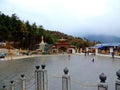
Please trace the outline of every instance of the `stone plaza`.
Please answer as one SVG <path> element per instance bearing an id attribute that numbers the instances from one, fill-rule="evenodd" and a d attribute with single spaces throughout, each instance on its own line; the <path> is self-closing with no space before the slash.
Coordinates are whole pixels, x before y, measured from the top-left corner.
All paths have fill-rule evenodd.
<path id="1" fill-rule="evenodd" d="M 44 64 L 46 65 L 46 67 L 48 74 L 48 86 L 49 90 L 62 90 L 62 80 L 61 78 L 64 73 L 63 70 L 66 66 L 69 70 L 69 74 L 71 78 L 71 90 L 98 90 L 98 88 L 97 86 L 100 81 L 99 76 L 102 72 L 103 73 L 105 74 L 107 78 L 106 82 L 108 85 L 108 90 L 115 90 L 115 81 L 117 80 L 116 71 L 118 71 L 120 68 L 120 58 L 114 58 L 114 61 L 112 57 L 103 56 L 95 55 L 97 56 L 92 55 L 86 56 L 83 54 L 69 54 L 71 55 L 65 54 L 60 54 L 58 55 L 44 55 L 39 57 L 35 57 L 23 59 L 14 60 L 10 61 L 11 60 L 5 61 L 0 61 L 0 72 L 1 70 L 0 77 L 0 87 L 1 89 L 3 85 L 6 85 L 8 87 L 11 80 L 14 80 L 16 84 L 15 85 L 16 90 L 20 90 L 18 88 L 20 87 L 19 83 L 20 81 L 19 79 L 21 74 L 24 74 L 26 78 L 26 90 L 35 90 L 35 67 L 36 66 Z M 94 58 L 94 62 L 92 61 Z"/>

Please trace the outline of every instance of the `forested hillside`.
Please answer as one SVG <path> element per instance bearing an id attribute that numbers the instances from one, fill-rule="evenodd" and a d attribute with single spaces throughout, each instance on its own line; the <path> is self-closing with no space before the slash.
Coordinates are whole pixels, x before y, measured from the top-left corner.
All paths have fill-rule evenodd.
<path id="1" fill-rule="evenodd" d="M 49 43 L 47 44 L 52 44 L 56 42 L 56 41 L 62 37 L 66 39 L 71 43 L 79 48 L 81 47 L 83 48 L 89 46 L 94 45 L 94 42 L 90 42 L 89 40 L 83 40 L 82 38 L 78 37 L 74 37 L 57 31 L 47 30 L 41 25 L 39 26 L 36 25 L 36 23 L 30 24 L 30 22 L 28 21 L 24 21 L 20 20 L 18 16 L 16 14 L 12 14 L 11 16 L 6 15 L 1 12 L 0 13 L 0 42 L 7 42 L 11 44 L 14 48 L 33 49 L 35 49 L 41 40 L 41 36 L 44 36 L 45 42 Z"/>

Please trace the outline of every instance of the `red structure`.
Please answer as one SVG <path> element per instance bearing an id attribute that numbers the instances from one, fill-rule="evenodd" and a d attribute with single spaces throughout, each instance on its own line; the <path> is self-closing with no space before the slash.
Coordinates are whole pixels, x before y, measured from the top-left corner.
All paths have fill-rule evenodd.
<path id="1" fill-rule="evenodd" d="M 68 40 L 61 38 L 63 39 L 59 39 L 58 42 L 53 45 L 52 48 L 51 52 L 54 53 L 76 53 L 76 47 L 71 44 L 66 41 Z"/>

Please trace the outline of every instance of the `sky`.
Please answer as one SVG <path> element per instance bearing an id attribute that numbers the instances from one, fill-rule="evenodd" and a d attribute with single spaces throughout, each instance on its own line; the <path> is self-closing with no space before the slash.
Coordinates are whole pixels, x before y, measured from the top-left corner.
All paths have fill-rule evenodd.
<path id="1" fill-rule="evenodd" d="M 120 0 L 0 0 L 0 11 L 5 14 L 7 15 L 11 15 L 15 13 L 21 20 L 26 21 L 28 20 L 31 24 L 35 22 L 38 26 L 41 25 L 46 29 L 54 31 L 59 31 L 69 35 L 78 36 L 83 36 L 91 34 L 100 35 L 100 34 L 105 35 L 109 35 L 116 36 L 120 37 Z"/>

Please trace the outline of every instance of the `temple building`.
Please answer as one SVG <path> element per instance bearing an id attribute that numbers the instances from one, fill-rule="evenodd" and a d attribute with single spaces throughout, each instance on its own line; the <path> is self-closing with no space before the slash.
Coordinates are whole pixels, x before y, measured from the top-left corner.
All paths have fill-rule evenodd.
<path id="1" fill-rule="evenodd" d="M 61 38 L 63 39 L 60 39 L 53 45 L 51 49 L 51 53 L 76 53 L 76 47 L 71 44 L 68 42 L 66 41 L 68 40 Z"/>

